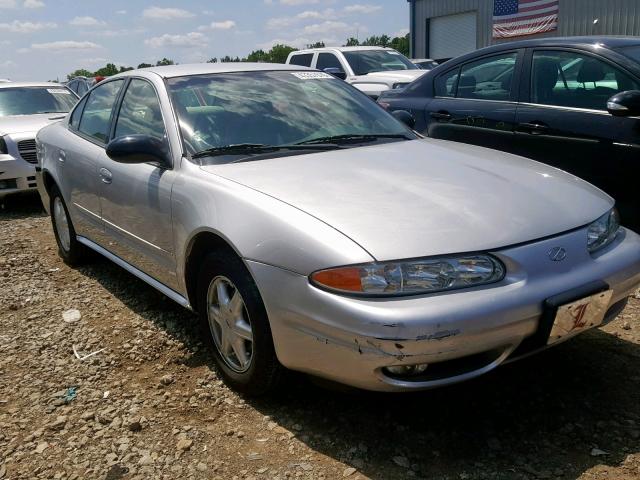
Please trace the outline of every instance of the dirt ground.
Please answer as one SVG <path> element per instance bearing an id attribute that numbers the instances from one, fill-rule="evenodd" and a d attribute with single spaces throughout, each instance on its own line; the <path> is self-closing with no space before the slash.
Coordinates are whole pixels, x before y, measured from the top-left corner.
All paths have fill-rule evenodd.
<path id="1" fill-rule="evenodd" d="M 433 391 L 408 394 L 377 394 L 319 386 L 302 375 L 292 375 L 283 391 L 273 399 L 245 399 L 226 388 L 217 377 L 212 360 L 201 339 L 194 316 L 108 261 L 100 260 L 73 271 L 59 260 L 48 217 L 40 210 L 38 197 L 18 197 L 0 211 L 0 479 L 27 479 L 307 479 L 605 479 L 628 480 L 640 477 L 640 292 L 616 321 L 538 356 L 502 367 L 469 383 Z"/>

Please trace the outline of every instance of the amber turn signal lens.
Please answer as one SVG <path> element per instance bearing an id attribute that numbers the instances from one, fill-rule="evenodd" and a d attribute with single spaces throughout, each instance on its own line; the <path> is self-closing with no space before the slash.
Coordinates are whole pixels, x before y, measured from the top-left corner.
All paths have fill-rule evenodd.
<path id="1" fill-rule="evenodd" d="M 315 283 L 328 288 L 339 290 L 354 292 L 363 292 L 359 268 L 346 267 L 342 268 L 321 271 L 314 273 L 311 277 Z"/>

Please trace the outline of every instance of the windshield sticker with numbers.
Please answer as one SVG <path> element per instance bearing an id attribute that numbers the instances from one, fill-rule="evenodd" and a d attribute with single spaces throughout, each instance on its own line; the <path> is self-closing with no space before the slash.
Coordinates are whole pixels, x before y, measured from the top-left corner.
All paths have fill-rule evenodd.
<path id="1" fill-rule="evenodd" d="M 336 78 L 331 75 L 323 72 L 292 72 L 292 75 L 296 76 L 296 77 L 304 80 L 315 79 L 329 79 Z"/>

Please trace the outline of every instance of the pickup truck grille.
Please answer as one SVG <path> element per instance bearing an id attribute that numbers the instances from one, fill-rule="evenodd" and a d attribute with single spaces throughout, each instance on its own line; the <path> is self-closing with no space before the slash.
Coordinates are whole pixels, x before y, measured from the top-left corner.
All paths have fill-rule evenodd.
<path id="1" fill-rule="evenodd" d="M 35 140 L 23 140 L 18 142 L 18 150 L 22 158 L 26 161 L 33 164 L 37 164 L 37 157 L 36 144 Z"/>

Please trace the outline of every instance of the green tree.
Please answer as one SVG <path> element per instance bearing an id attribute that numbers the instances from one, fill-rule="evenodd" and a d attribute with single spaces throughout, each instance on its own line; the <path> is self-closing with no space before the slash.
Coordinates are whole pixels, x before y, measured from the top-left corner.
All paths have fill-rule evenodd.
<path id="1" fill-rule="evenodd" d="M 307 44 L 307 48 L 309 49 L 318 48 L 323 48 L 325 47 L 325 43 L 323 41 L 319 41 L 311 44 Z"/>
<path id="2" fill-rule="evenodd" d="M 72 72 L 67 75 L 67 79 L 70 80 L 75 77 L 81 76 L 86 77 L 92 77 L 93 73 L 85 69 L 79 69 L 73 72 Z"/>
<path id="3" fill-rule="evenodd" d="M 213 58 L 208 59 L 206 63 L 218 63 L 218 59 L 217 57 L 213 57 Z"/>
<path id="4" fill-rule="evenodd" d="M 134 69 L 135 68 L 131 67 L 120 66 L 119 72 L 121 73 L 123 72 L 130 71 Z"/>
<path id="5" fill-rule="evenodd" d="M 296 48 L 287 45 L 281 44 L 275 44 L 268 53 L 271 63 L 285 63 L 287 58 L 290 53 L 297 50 Z"/>
<path id="6" fill-rule="evenodd" d="M 270 57 L 268 53 L 261 49 L 253 51 L 247 56 L 246 61 L 251 62 L 270 62 Z"/>
<path id="7" fill-rule="evenodd" d="M 350 47 L 353 46 L 359 46 L 360 44 L 359 40 L 353 37 L 350 37 L 344 46 Z"/>
<path id="8" fill-rule="evenodd" d="M 408 57 L 410 53 L 410 45 L 409 34 L 402 37 L 395 37 L 391 40 L 390 47 L 396 50 L 404 55 Z"/>
<path id="9" fill-rule="evenodd" d="M 157 61 L 156 66 L 160 66 L 175 65 L 175 62 L 172 60 L 166 58 L 162 58 L 164 59 Z"/>
<path id="10" fill-rule="evenodd" d="M 152 64 L 146 63 L 140 63 L 137 67 L 138 69 L 143 68 L 148 68 L 153 66 Z"/>
<path id="11" fill-rule="evenodd" d="M 94 72 L 95 76 L 102 76 L 106 77 L 114 75 L 120 72 L 117 66 L 116 65 L 112 63 L 108 63 L 106 66 L 99 69 Z"/>

